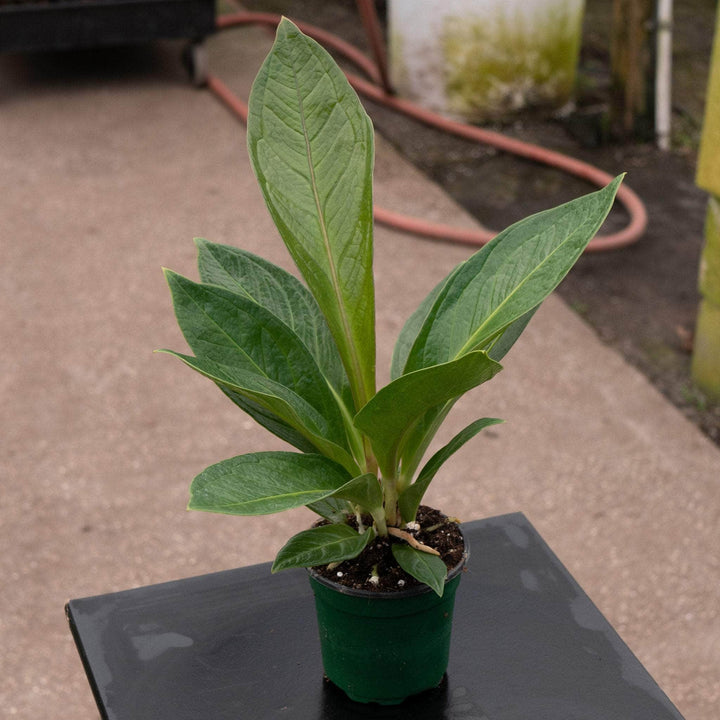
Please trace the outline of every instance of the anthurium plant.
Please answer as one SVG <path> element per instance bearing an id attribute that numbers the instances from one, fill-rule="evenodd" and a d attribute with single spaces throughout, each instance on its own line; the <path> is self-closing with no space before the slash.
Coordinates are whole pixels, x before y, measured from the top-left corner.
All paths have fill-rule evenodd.
<path id="1" fill-rule="evenodd" d="M 375 537 L 392 535 L 395 560 L 407 573 L 442 594 L 447 567 L 432 549 L 412 540 L 411 529 L 422 498 L 443 463 L 476 434 L 500 419 L 478 418 L 423 463 L 427 449 L 456 401 L 466 392 L 492 379 L 502 369 L 500 362 L 542 302 L 572 267 L 609 213 L 621 177 L 600 190 L 514 224 L 456 268 L 436 286 L 407 321 L 396 341 L 389 384 L 376 390 L 375 305 L 373 275 L 373 125 L 340 69 L 326 51 L 286 19 L 278 27 L 276 40 L 255 81 L 250 98 L 247 135 L 250 158 L 271 216 L 305 283 L 270 262 L 241 249 L 198 240 L 200 283 L 166 270 L 177 320 L 193 355 L 166 350 L 215 383 L 232 402 L 296 450 L 255 452 L 220 461 L 199 474 L 192 482 L 189 509 L 241 515 L 268 514 L 304 505 L 328 521 L 293 536 L 277 555 L 272 570 L 330 564 L 358 556 Z"/>

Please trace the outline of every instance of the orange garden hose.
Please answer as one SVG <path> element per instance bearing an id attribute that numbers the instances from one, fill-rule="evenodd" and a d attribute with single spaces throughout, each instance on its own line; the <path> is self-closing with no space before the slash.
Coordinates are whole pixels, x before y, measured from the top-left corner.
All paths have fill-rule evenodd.
<path id="1" fill-rule="evenodd" d="M 400 112 L 429 126 L 443 130 L 469 140 L 489 145 L 503 151 L 556 168 L 601 187 L 611 181 L 613 176 L 590 164 L 555 151 L 509 137 L 497 132 L 451 120 L 391 94 L 384 62 L 376 63 L 355 47 L 323 29 L 296 20 L 297 26 L 305 33 L 326 47 L 334 49 L 366 74 L 370 81 L 346 72 L 348 80 L 357 92 L 373 101 Z M 487 243 L 497 233 L 485 228 L 470 230 L 430 222 L 375 206 L 374 217 L 379 223 L 421 236 L 477 246 Z M 647 227 L 647 212 L 640 198 L 624 183 L 616 196 L 629 215 L 629 222 L 622 230 L 606 235 L 597 235 L 588 245 L 586 252 L 606 251 L 625 247 L 639 240 Z M 217 26 L 219 30 L 242 25 L 261 24 L 275 27 L 282 17 L 276 13 L 238 12 L 217 17 Z M 221 80 L 210 74 L 207 80 L 208 88 L 243 122 L 247 123 L 247 106 Z M 372 13 L 363 13 L 363 19 L 377 58 L 380 51 L 376 46 L 379 34 L 372 31 L 372 23 L 378 21 Z"/>

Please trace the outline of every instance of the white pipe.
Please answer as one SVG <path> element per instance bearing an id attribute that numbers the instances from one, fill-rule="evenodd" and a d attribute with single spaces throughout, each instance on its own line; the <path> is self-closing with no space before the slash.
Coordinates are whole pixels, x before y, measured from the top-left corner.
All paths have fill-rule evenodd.
<path id="1" fill-rule="evenodd" d="M 662 150 L 669 150 L 670 144 L 672 97 L 672 32 L 673 4 L 672 0 L 658 0 L 657 5 L 656 62 L 655 89 L 655 122 L 656 140 L 658 147 Z"/>

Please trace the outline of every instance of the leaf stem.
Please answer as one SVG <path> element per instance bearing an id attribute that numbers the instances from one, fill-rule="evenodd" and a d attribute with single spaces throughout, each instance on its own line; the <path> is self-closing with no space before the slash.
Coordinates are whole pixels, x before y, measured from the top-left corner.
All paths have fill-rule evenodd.
<path id="1" fill-rule="evenodd" d="M 303 98 L 297 72 L 293 71 L 293 77 L 298 104 L 302 132 L 305 144 L 309 177 L 327 263 L 329 281 L 336 301 L 336 307 L 343 332 L 344 347 L 338 342 L 346 368 L 355 404 L 358 409 L 364 406 L 375 393 L 373 372 L 372 382 L 366 375 L 351 327 L 344 296 L 340 286 L 337 264 L 331 246 L 324 209 L 318 191 L 312 147 L 307 126 Z M 336 326 L 331 322 L 331 333 Z"/>
<path id="2" fill-rule="evenodd" d="M 376 531 L 378 536 L 383 537 L 387 536 L 389 531 L 386 520 L 383 514 L 379 514 L 376 516 L 374 516 L 375 524 Z"/>
<path id="3" fill-rule="evenodd" d="M 329 381 L 328 385 L 335 398 L 340 410 L 344 425 L 350 451 L 357 464 L 360 469 L 360 475 L 369 472 L 377 473 L 377 467 L 371 452 L 369 459 L 368 454 L 369 449 L 368 440 L 364 436 L 355 426 L 349 409 L 339 394 Z"/>

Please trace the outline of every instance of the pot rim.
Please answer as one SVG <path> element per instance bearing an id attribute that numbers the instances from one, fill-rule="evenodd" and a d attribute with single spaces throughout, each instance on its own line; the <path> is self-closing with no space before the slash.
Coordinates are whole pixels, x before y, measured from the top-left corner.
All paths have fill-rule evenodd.
<path id="1" fill-rule="evenodd" d="M 312 567 L 305 568 L 311 579 L 341 594 L 364 598 L 384 600 L 402 599 L 432 592 L 432 588 L 424 584 L 413 586 L 407 589 L 392 592 L 352 588 L 341 584 L 322 576 Z M 445 581 L 445 585 L 452 581 L 465 569 L 470 553 L 467 537 L 463 534 L 462 526 L 458 524 L 459 531 L 463 539 L 464 549 L 462 558 L 457 565 L 449 570 Z"/>

